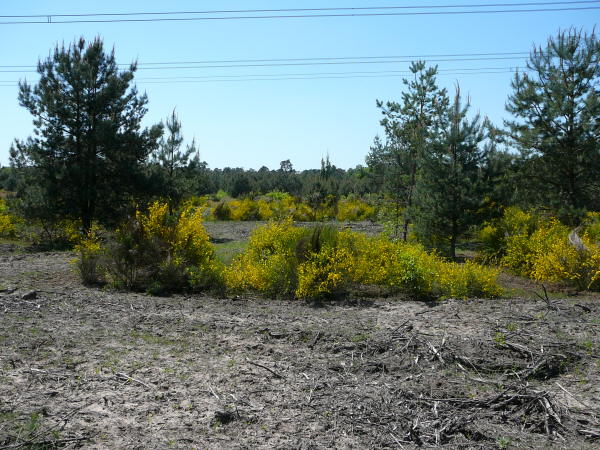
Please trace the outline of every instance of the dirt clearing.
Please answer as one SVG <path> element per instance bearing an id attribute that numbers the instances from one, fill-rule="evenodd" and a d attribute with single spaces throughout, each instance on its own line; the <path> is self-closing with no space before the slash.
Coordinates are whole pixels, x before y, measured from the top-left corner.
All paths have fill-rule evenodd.
<path id="1" fill-rule="evenodd" d="M 156 297 L 81 287 L 70 266 L 70 253 L 19 253 L 15 247 L 4 246 L 0 254 L 0 448 L 413 448 L 417 446 L 456 448 L 597 448 L 600 444 L 600 298 L 591 295 L 551 296 L 548 302 L 531 295 L 501 300 L 452 300 L 428 303 L 399 299 L 356 298 L 341 302 L 316 305 L 298 301 L 265 300 L 250 297 L 221 299 L 199 296 Z M 235 239 L 210 233 L 217 239 Z"/>

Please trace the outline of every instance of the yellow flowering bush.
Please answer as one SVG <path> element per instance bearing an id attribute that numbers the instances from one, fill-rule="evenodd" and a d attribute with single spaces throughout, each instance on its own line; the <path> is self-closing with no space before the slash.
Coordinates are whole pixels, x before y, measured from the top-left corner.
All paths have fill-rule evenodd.
<path id="1" fill-rule="evenodd" d="M 303 222 L 311 222 L 316 220 L 316 215 L 312 208 L 308 205 L 300 202 L 301 203 L 296 203 L 292 214 L 292 218 L 296 221 Z"/>
<path id="2" fill-rule="evenodd" d="M 500 271 L 494 268 L 486 267 L 480 265 L 469 261 L 464 264 L 460 264 L 452 262 L 440 261 L 437 264 L 437 272 L 434 285 L 434 292 L 443 297 L 454 297 L 458 298 L 481 297 L 494 298 L 502 295 L 502 290 L 496 281 Z"/>
<path id="3" fill-rule="evenodd" d="M 262 198 L 257 201 L 257 205 L 258 213 L 260 220 L 270 221 L 270 220 L 274 219 L 274 215 L 275 213 L 272 207 L 272 203 L 263 198 Z"/>
<path id="4" fill-rule="evenodd" d="M 258 203 L 251 199 L 243 199 L 241 200 L 231 200 L 229 203 L 229 207 L 231 211 L 231 220 L 238 221 L 244 221 L 259 220 L 259 209 L 257 204 Z"/>
<path id="5" fill-rule="evenodd" d="M 52 249 L 54 250 L 61 249 L 59 250 L 73 249 L 84 237 L 82 228 L 83 228 L 81 220 L 67 219 L 54 221 L 34 221 L 31 227 L 24 233 L 24 237 L 32 242 L 37 248 L 48 250 Z"/>
<path id="6" fill-rule="evenodd" d="M 247 221 L 261 220 L 263 221 L 278 220 L 282 220 L 287 218 L 291 218 L 296 221 L 314 221 L 316 217 L 314 211 L 307 205 L 297 200 L 289 194 L 278 192 L 272 192 L 257 199 L 246 198 L 244 199 L 223 199 L 211 209 L 213 219 L 222 220 Z"/>
<path id="7" fill-rule="evenodd" d="M 405 292 L 420 296 L 431 293 L 435 271 L 435 257 L 429 254 L 419 245 L 391 241 L 383 237 L 364 239 L 363 248 L 358 257 L 355 273 L 356 281 L 365 284 L 385 286 L 397 291 Z"/>
<path id="8" fill-rule="evenodd" d="M 359 221 L 376 218 L 377 209 L 368 202 L 352 195 L 339 199 L 334 196 L 330 195 L 314 207 L 287 193 L 275 191 L 256 198 L 232 199 L 225 195 L 219 196 L 219 202 L 211 201 L 206 197 L 194 197 L 193 206 L 200 204 L 207 207 L 208 215 L 217 220 L 252 221 L 256 220 L 267 221 L 291 218 L 295 221 L 300 222 L 326 221 L 336 219 L 340 221 Z"/>
<path id="9" fill-rule="evenodd" d="M 302 222 L 315 221 L 315 216 L 314 211 L 307 205 L 299 201 L 287 193 L 273 192 L 257 200 L 256 203 L 258 211 L 258 218 L 265 221 L 274 220 L 282 220 L 286 218 L 292 218 L 293 220 Z"/>
<path id="10" fill-rule="evenodd" d="M 417 244 L 390 241 L 384 238 L 380 237 L 370 239 L 366 238 L 366 249 L 359 255 L 355 272 L 355 280 L 361 283 L 388 287 L 399 292 L 403 292 L 418 296 L 455 297 L 496 297 L 501 295 L 502 291 L 497 282 L 498 271 L 470 262 L 463 264 L 448 262 L 434 254 L 427 253 L 423 247 Z"/>
<path id="11" fill-rule="evenodd" d="M 226 268 L 224 274 L 226 285 L 230 290 L 240 292 L 253 290 L 270 297 L 274 297 L 292 294 L 296 288 L 297 278 L 297 269 L 296 244 L 304 232 L 301 228 L 294 227 L 291 218 L 281 222 L 273 222 L 258 228 L 252 233 L 247 250 L 236 257 L 230 266 Z"/>
<path id="12" fill-rule="evenodd" d="M 17 232 L 17 226 L 20 222 L 17 217 L 10 213 L 8 206 L 3 198 L 0 198 L 0 237 L 14 237 Z"/>
<path id="13" fill-rule="evenodd" d="M 497 271 L 472 263 L 461 265 L 447 262 L 436 255 L 427 253 L 421 245 L 393 242 L 383 237 L 370 238 L 362 234 L 346 231 L 339 232 L 323 227 L 303 229 L 295 227 L 289 218 L 283 222 L 269 224 L 256 230 L 252 236 L 247 250 L 236 258 L 231 266 L 225 269 L 225 278 L 228 289 L 235 291 L 255 291 L 271 297 L 294 294 L 298 298 L 311 298 L 329 296 L 342 291 L 352 284 L 376 285 L 418 296 L 466 297 L 470 296 L 493 297 L 501 295 L 501 290 L 497 283 Z"/>
<path id="14" fill-rule="evenodd" d="M 364 201 L 350 197 L 339 199 L 338 205 L 338 209 L 336 217 L 338 221 L 361 221 L 374 218 L 376 212 L 375 208 Z"/>
<path id="15" fill-rule="evenodd" d="M 103 254 L 104 250 L 100 236 L 97 228 L 93 227 L 86 235 L 81 238 L 73 249 L 78 253 L 78 257 L 75 262 L 83 283 L 87 285 L 99 282 L 99 277 L 98 268 L 101 257 Z"/>
<path id="16" fill-rule="evenodd" d="M 541 220 L 539 216 L 532 212 L 527 212 L 515 207 L 508 207 L 504 212 L 502 217 L 493 221 L 485 223 L 479 231 L 479 239 L 482 244 L 479 257 L 487 263 L 497 263 L 505 256 L 508 246 L 507 239 L 512 238 L 516 239 L 513 245 L 525 245 L 526 243 L 519 241 L 527 238 L 536 228 Z M 525 264 L 525 261 L 520 261 L 519 264 Z"/>
<path id="17" fill-rule="evenodd" d="M 595 243 L 600 244 L 600 212 L 588 212 L 585 217 L 583 221 L 582 226 L 585 235 L 588 240 Z"/>
<path id="18" fill-rule="evenodd" d="M 300 264 L 298 268 L 298 286 L 295 292 L 296 297 L 301 298 L 312 298 L 331 295 L 344 289 L 351 280 L 351 274 L 354 263 L 354 255 L 346 248 L 338 248 L 326 246 L 317 253 L 311 253 L 306 261 Z"/>
<path id="19" fill-rule="evenodd" d="M 135 218 L 125 223 L 116 231 L 114 242 L 109 243 L 106 250 L 107 260 L 104 266 L 109 280 L 128 289 L 145 289 L 155 293 L 178 291 L 187 289 L 198 290 L 220 287 L 222 269 L 215 256 L 214 250 L 202 222 L 203 209 L 186 205 L 179 214 L 171 215 L 167 203 L 155 202 L 148 208 L 148 212 L 136 211 Z"/>
<path id="20" fill-rule="evenodd" d="M 574 286 L 580 289 L 600 289 L 600 248 L 597 241 L 600 236 L 600 213 L 588 213 L 579 230 L 584 248 L 579 248 L 569 241 L 570 228 L 562 224 L 555 218 L 544 219 L 529 213 L 512 208 L 507 210 L 504 217 L 498 221 L 496 233 L 502 233 L 502 238 L 498 239 L 500 251 L 499 264 L 520 274 L 541 282 L 561 283 Z M 488 231 L 485 227 L 479 237 L 484 236 Z"/>

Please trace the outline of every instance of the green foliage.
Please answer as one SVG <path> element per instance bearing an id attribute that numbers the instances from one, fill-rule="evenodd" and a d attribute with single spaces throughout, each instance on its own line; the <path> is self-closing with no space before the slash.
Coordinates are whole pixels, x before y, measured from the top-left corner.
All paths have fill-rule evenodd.
<path id="1" fill-rule="evenodd" d="M 381 110 L 383 118 L 380 122 L 385 132 L 385 142 L 377 138 L 367 158 L 367 164 L 378 179 L 381 187 L 394 199 L 396 215 L 395 236 L 402 235 L 402 240 L 407 241 L 411 219 L 408 214 L 415 201 L 415 191 L 422 166 L 423 159 L 435 138 L 440 109 L 444 108 L 447 102 L 446 90 L 438 88 L 436 80 L 437 67 L 426 68 L 425 61 L 412 62 L 410 69 L 414 78 L 403 80 L 408 89 L 402 94 L 402 102 L 389 101 L 385 103 L 377 100 L 377 105 Z M 400 217 L 400 210 L 405 213 Z"/>
<path id="2" fill-rule="evenodd" d="M 22 199 L 33 199 L 25 209 L 27 218 L 55 222 L 66 218 L 81 221 L 84 230 L 88 231 L 95 219 L 112 224 L 121 217 L 132 195 L 141 195 L 145 187 L 144 164 L 150 152 L 156 148 L 162 129 L 158 126 L 147 129 L 141 129 L 141 123 L 146 111 L 147 98 L 130 85 L 136 68 L 134 64 L 127 70 L 119 71 L 114 54 L 105 52 L 102 41 L 98 38 L 87 45 L 82 37 L 67 48 L 58 46 L 48 58 L 38 63 L 39 81 L 34 87 L 24 82 L 20 84 L 19 101 L 34 117 L 35 136 L 25 141 L 16 141 L 11 150 L 11 165 L 20 172 L 18 192 Z"/>
<path id="3" fill-rule="evenodd" d="M 21 221 L 18 217 L 11 213 L 5 199 L 0 196 L 0 237 L 5 238 L 14 238 L 17 234 L 18 226 Z"/>
<path id="4" fill-rule="evenodd" d="M 192 155 L 196 154 L 195 162 L 199 163 L 194 140 L 182 152 L 181 147 L 184 140 L 182 132 L 182 126 L 174 109 L 171 116 L 167 118 L 165 125 L 167 133 L 166 138 L 163 138 L 158 149 L 153 155 L 153 159 L 159 170 L 159 174 L 161 179 L 161 193 L 163 197 L 167 199 L 169 204 L 175 207 L 180 203 L 187 194 L 191 193 L 192 183 L 188 179 L 186 171 L 190 164 Z"/>
<path id="5" fill-rule="evenodd" d="M 416 187 L 416 200 L 412 209 L 415 225 L 414 230 L 420 242 L 454 259 L 456 255 L 456 247 L 458 240 L 478 218 L 478 211 L 483 199 L 483 186 L 480 169 L 484 158 L 484 151 L 480 145 L 484 137 L 483 129 L 478 116 L 468 121 L 469 102 L 463 105 L 458 86 L 452 106 L 440 110 L 440 125 L 439 134 L 433 141 L 429 152 L 423 156 L 422 168 Z"/>
<path id="6" fill-rule="evenodd" d="M 514 92 L 509 98 L 507 109 L 517 120 L 507 123 L 513 143 L 521 152 L 525 163 L 523 167 L 523 183 L 540 194 L 535 200 L 539 205 L 547 205 L 559 212 L 559 216 L 571 224 L 578 222 L 586 209 L 600 210 L 600 198 L 597 181 L 600 168 L 600 120 L 600 99 L 597 88 L 600 77 L 600 43 L 593 31 L 590 35 L 572 28 L 548 39 L 547 45 L 534 48 L 528 62 L 529 71 L 516 74 L 512 84 Z"/>
<path id="7" fill-rule="evenodd" d="M 224 221 L 232 219 L 232 212 L 229 204 L 224 201 L 220 201 L 215 207 L 212 214 L 218 220 L 224 220 Z"/>
<path id="8" fill-rule="evenodd" d="M 102 268 L 108 281 L 116 286 L 136 290 L 146 290 L 156 294 L 174 292 L 185 290 L 197 291 L 220 288 L 222 267 L 214 255 L 214 249 L 202 224 L 202 210 L 188 206 L 178 214 L 169 214 L 169 206 L 165 203 L 156 202 L 149 207 L 147 214 L 137 210 L 135 217 L 123 224 L 115 233 L 114 239 L 99 249 L 94 246 L 94 242 L 87 241 L 80 249 L 80 264 L 83 263 L 86 252 L 94 254 L 103 253 Z"/>
<path id="9" fill-rule="evenodd" d="M 419 297 L 497 297 L 502 292 L 496 281 L 497 270 L 470 263 L 463 265 L 447 262 L 433 254 L 429 254 L 419 245 L 393 242 L 383 237 L 369 238 L 364 235 L 346 231 L 340 232 L 328 227 L 321 227 L 305 229 L 296 227 L 289 221 L 273 223 L 257 229 L 252 236 L 247 250 L 236 258 L 231 266 L 226 269 L 225 278 L 228 289 L 235 291 L 255 291 L 271 297 L 294 295 L 299 298 L 310 298 L 332 296 L 344 291 L 351 285 L 360 284 L 380 286 Z"/>
<path id="10" fill-rule="evenodd" d="M 597 236 L 597 213 L 589 213 L 585 222 L 587 227 L 576 229 L 582 234 L 580 243 L 572 242 L 570 236 L 573 230 L 562 224 L 555 218 L 546 218 L 514 208 L 508 208 L 502 218 L 485 225 L 479 236 L 484 240 L 483 259 L 501 264 L 521 275 L 530 277 L 538 281 L 558 283 L 574 286 L 579 289 L 600 289 L 600 243 Z"/>

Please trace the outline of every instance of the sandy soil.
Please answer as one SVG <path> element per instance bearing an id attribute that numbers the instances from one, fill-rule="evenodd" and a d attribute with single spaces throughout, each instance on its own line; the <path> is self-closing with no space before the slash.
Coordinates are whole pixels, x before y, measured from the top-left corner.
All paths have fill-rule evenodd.
<path id="1" fill-rule="evenodd" d="M 497 300 L 448 300 L 430 304 L 406 299 L 360 297 L 319 305 L 296 301 L 274 301 L 250 297 L 221 299 L 202 296 L 175 296 L 167 298 L 82 287 L 72 270 L 70 253 L 25 253 L 4 245 L 0 252 L 0 448 L 395 448 L 600 448 L 600 298 L 596 295 L 551 295 L 548 302 L 529 294 Z M 240 239 L 247 232 L 229 224 L 233 232 L 220 228 L 220 239 Z M 536 286 L 520 280 L 522 293 Z"/>

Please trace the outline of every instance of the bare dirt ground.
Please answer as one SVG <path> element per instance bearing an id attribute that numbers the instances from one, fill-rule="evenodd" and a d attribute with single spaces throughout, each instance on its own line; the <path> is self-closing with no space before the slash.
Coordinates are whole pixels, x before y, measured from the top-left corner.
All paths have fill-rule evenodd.
<path id="1" fill-rule="evenodd" d="M 6 244 L 0 250 L 0 448 L 359 448 L 600 448 L 600 295 L 551 294 L 547 302 L 526 291 L 538 288 L 525 280 L 504 277 L 523 294 L 497 300 L 449 300 L 427 304 L 399 298 L 367 298 L 368 292 L 348 300 L 317 305 L 299 301 L 264 300 L 251 297 L 218 299 L 204 296 L 175 296 L 167 298 L 82 287 L 70 264 L 71 253 L 26 253 Z M 210 233 L 217 239 L 241 239 L 247 233 L 234 225 L 214 228 Z"/>

